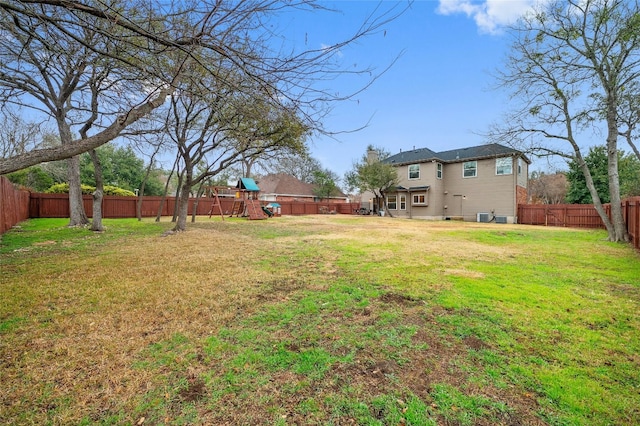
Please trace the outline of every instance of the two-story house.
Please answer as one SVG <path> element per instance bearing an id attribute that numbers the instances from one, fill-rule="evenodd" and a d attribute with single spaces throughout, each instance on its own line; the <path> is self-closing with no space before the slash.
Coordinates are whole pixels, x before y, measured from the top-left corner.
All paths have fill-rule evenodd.
<path id="1" fill-rule="evenodd" d="M 517 207 L 519 203 L 525 203 L 527 198 L 528 168 L 530 160 L 520 151 L 497 144 L 484 145 L 439 152 L 435 152 L 427 148 L 416 149 L 395 154 L 381 161 L 397 166 L 399 180 L 399 184 L 393 192 L 386 194 L 386 207 L 393 216 L 400 217 L 428 219 L 460 219 L 468 221 L 493 221 L 511 223 L 517 222 Z"/>

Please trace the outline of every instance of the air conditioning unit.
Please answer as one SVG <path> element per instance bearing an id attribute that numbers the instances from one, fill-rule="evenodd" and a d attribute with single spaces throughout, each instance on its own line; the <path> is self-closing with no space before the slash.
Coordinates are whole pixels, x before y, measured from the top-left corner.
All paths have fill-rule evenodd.
<path id="1" fill-rule="evenodd" d="M 495 221 L 496 223 L 505 224 L 507 223 L 507 217 L 505 216 L 495 216 Z"/>
<path id="2" fill-rule="evenodd" d="M 491 216 L 490 213 L 477 213 L 477 222 L 480 222 L 487 223 L 491 220 Z"/>

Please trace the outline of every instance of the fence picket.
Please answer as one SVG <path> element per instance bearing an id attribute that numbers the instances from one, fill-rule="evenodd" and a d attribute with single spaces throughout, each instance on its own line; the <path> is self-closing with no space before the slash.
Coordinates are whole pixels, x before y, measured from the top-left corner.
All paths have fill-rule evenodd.
<path id="1" fill-rule="evenodd" d="M 0 175 L 0 235 L 2 234 L 18 223 L 29 218 L 29 192 L 16 189 L 12 183 L 6 178 Z"/>

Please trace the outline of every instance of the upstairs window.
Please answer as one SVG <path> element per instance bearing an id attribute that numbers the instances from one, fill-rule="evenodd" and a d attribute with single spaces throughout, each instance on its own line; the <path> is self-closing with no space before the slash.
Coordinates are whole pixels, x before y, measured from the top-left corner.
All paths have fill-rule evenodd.
<path id="1" fill-rule="evenodd" d="M 497 158 L 496 161 L 496 175 L 508 175 L 512 174 L 512 169 L 513 161 L 511 157 L 507 157 L 505 158 Z"/>
<path id="2" fill-rule="evenodd" d="M 463 162 L 463 177 L 466 178 L 476 177 L 477 175 L 477 161 L 471 161 L 467 162 Z"/>
<path id="3" fill-rule="evenodd" d="M 436 166 L 436 175 L 437 179 L 442 179 L 443 175 L 443 164 L 441 163 L 437 163 Z"/>
<path id="4" fill-rule="evenodd" d="M 414 179 L 419 179 L 420 177 L 420 165 L 418 164 L 412 164 L 414 165 L 409 165 L 408 170 L 408 178 L 413 180 Z"/>

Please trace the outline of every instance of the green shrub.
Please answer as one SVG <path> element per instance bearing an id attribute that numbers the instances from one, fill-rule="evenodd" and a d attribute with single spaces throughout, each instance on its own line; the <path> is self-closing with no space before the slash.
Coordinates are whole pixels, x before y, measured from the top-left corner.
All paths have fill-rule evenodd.
<path id="1" fill-rule="evenodd" d="M 44 193 L 69 193 L 69 183 L 60 183 L 51 186 Z M 91 186 L 82 184 L 81 187 L 83 195 L 84 194 L 90 195 L 96 188 Z"/>
<path id="2" fill-rule="evenodd" d="M 104 188 L 104 195 L 127 196 L 135 196 L 135 193 L 118 187 L 106 185 Z M 48 193 L 69 193 L 69 183 L 61 183 L 59 184 L 52 185 L 49 189 L 44 192 Z M 95 187 L 83 184 L 82 183 L 81 188 L 83 194 L 90 195 L 95 191 Z"/>
<path id="3" fill-rule="evenodd" d="M 105 187 L 104 185 L 104 195 L 125 196 L 135 196 L 135 193 L 133 192 L 119 187 L 106 185 Z"/>

